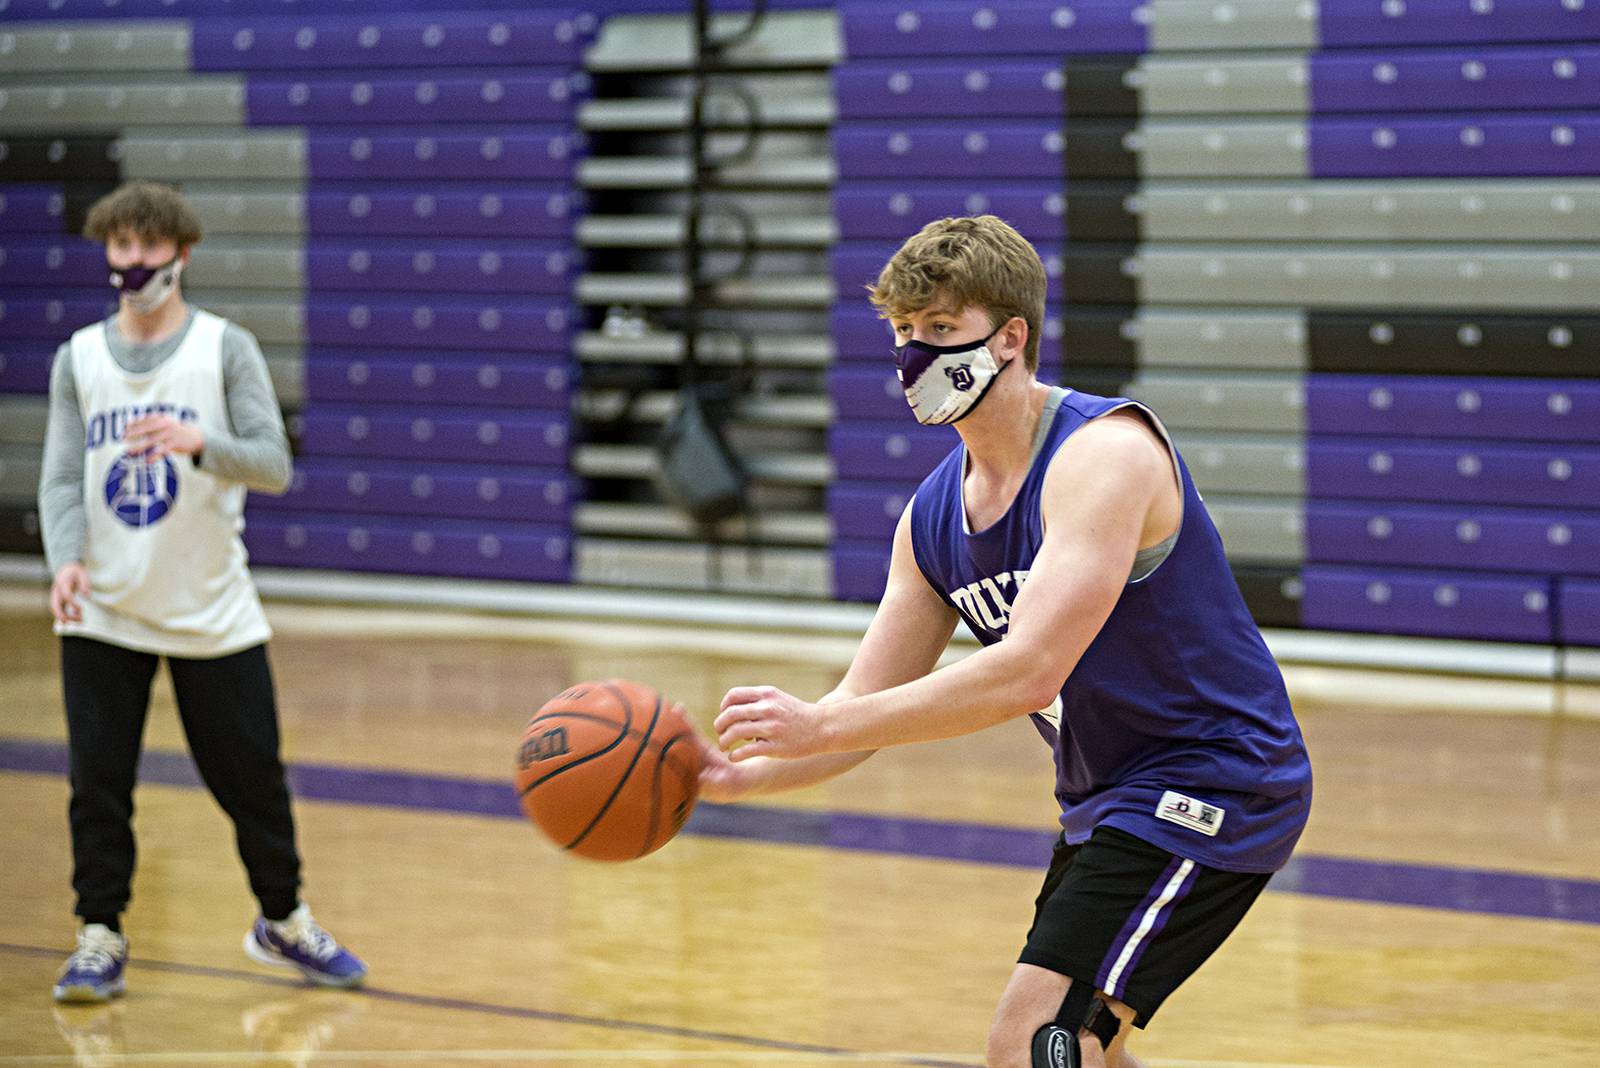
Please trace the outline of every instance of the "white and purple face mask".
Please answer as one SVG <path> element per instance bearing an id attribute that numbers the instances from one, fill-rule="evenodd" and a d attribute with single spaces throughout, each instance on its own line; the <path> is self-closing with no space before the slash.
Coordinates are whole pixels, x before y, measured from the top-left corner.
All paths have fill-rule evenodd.
<path id="1" fill-rule="evenodd" d="M 915 417 L 922 425 L 946 425 L 955 423 L 970 413 L 982 399 L 1003 367 L 994 358 L 987 345 L 999 328 L 983 339 L 949 346 L 938 346 L 910 339 L 895 348 L 897 376 Z"/>
<path id="2" fill-rule="evenodd" d="M 175 255 L 170 261 L 155 267 L 134 266 L 119 268 L 108 265 L 110 271 L 109 280 L 111 285 L 118 289 L 134 310 L 142 314 L 152 311 L 165 301 L 177 287 L 177 282 L 183 266 L 180 255 Z"/>

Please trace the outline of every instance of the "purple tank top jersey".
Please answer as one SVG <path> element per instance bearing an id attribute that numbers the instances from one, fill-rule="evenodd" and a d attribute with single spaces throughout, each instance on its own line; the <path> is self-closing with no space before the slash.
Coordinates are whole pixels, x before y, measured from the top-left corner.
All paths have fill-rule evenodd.
<path id="1" fill-rule="evenodd" d="M 1059 719 L 1048 710 L 1031 715 L 1040 734 L 1054 749 L 1061 820 L 1068 842 L 1081 842 L 1100 824 L 1112 825 L 1182 857 L 1216 868 L 1244 872 L 1272 872 L 1284 866 L 1305 824 L 1311 801 L 1311 767 L 1279 670 L 1248 611 L 1228 565 L 1219 536 L 1180 456 L 1184 518 L 1169 554 L 1152 573 L 1126 585 L 1115 608 L 1060 690 Z M 961 490 L 966 454 L 959 444 L 923 482 L 911 507 L 913 553 L 923 575 L 986 646 L 1004 638 L 1011 605 L 1043 541 L 1040 505 L 1046 470 L 1062 444 L 1088 421 L 1129 406 L 1150 414 L 1132 401 L 1058 390 L 1059 408 L 1045 410 L 1042 444 L 1015 499 L 1001 519 L 982 532 L 967 532 Z"/>

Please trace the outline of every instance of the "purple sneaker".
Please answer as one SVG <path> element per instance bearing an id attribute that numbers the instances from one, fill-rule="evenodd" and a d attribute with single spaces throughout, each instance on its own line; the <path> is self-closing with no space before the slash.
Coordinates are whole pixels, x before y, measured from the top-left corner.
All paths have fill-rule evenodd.
<path id="1" fill-rule="evenodd" d="M 125 992 L 123 973 L 128 954 L 128 946 L 126 938 L 102 924 L 86 924 L 78 934 L 77 947 L 64 964 L 53 988 L 54 999 L 59 1002 L 105 1002 Z"/>
<path id="2" fill-rule="evenodd" d="M 339 946 L 335 939 L 315 922 L 307 905 L 301 903 L 285 922 L 272 922 L 259 917 L 244 940 L 243 948 L 252 959 L 267 965 L 295 967 L 310 981 L 326 986 L 351 987 L 359 985 L 367 976 L 367 968 L 356 956 Z"/>

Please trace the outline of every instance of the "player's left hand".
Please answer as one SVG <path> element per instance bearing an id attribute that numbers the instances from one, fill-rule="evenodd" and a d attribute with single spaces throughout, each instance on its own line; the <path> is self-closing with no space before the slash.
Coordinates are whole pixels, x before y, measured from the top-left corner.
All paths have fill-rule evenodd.
<path id="1" fill-rule="evenodd" d="M 166 415 L 146 415 L 128 424 L 124 437 L 124 446 L 133 455 L 144 455 L 153 461 L 169 454 L 196 455 L 204 449 L 204 434 L 194 423 L 184 423 Z"/>
<path id="2" fill-rule="evenodd" d="M 828 711 L 819 705 L 804 702 L 772 686 L 734 687 L 723 697 L 720 714 L 713 723 L 718 735 L 718 743 L 734 762 L 765 756 L 790 759 L 828 752 L 825 743 Z"/>

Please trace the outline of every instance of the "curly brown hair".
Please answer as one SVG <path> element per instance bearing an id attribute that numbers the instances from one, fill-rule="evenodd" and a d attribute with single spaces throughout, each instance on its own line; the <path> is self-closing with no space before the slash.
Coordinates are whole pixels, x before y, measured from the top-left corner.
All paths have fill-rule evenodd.
<path id="1" fill-rule="evenodd" d="M 1024 319 L 1029 329 L 1023 357 L 1028 371 L 1037 371 L 1047 288 L 1046 273 L 1037 251 L 1018 231 L 993 214 L 970 217 L 947 217 L 931 222 L 906 241 L 883 268 L 875 284 L 868 286 L 870 300 L 884 318 L 906 317 L 944 300 L 956 311 L 978 306 L 986 311 L 994 330 L 1015 316 Z"/>
<path id="2" fill-rule="evenodd" d="M 134 181 L 123 185 L 96 201 L 88 212 L 83 232 L 85 237 L 104 243 L 126 229 L 146 241 L 171 240 L 181 249 L 197 244 L 202 239 L 202 228 L 197 216 L 178 190 L 170 186 L 146 181 Z"/>

